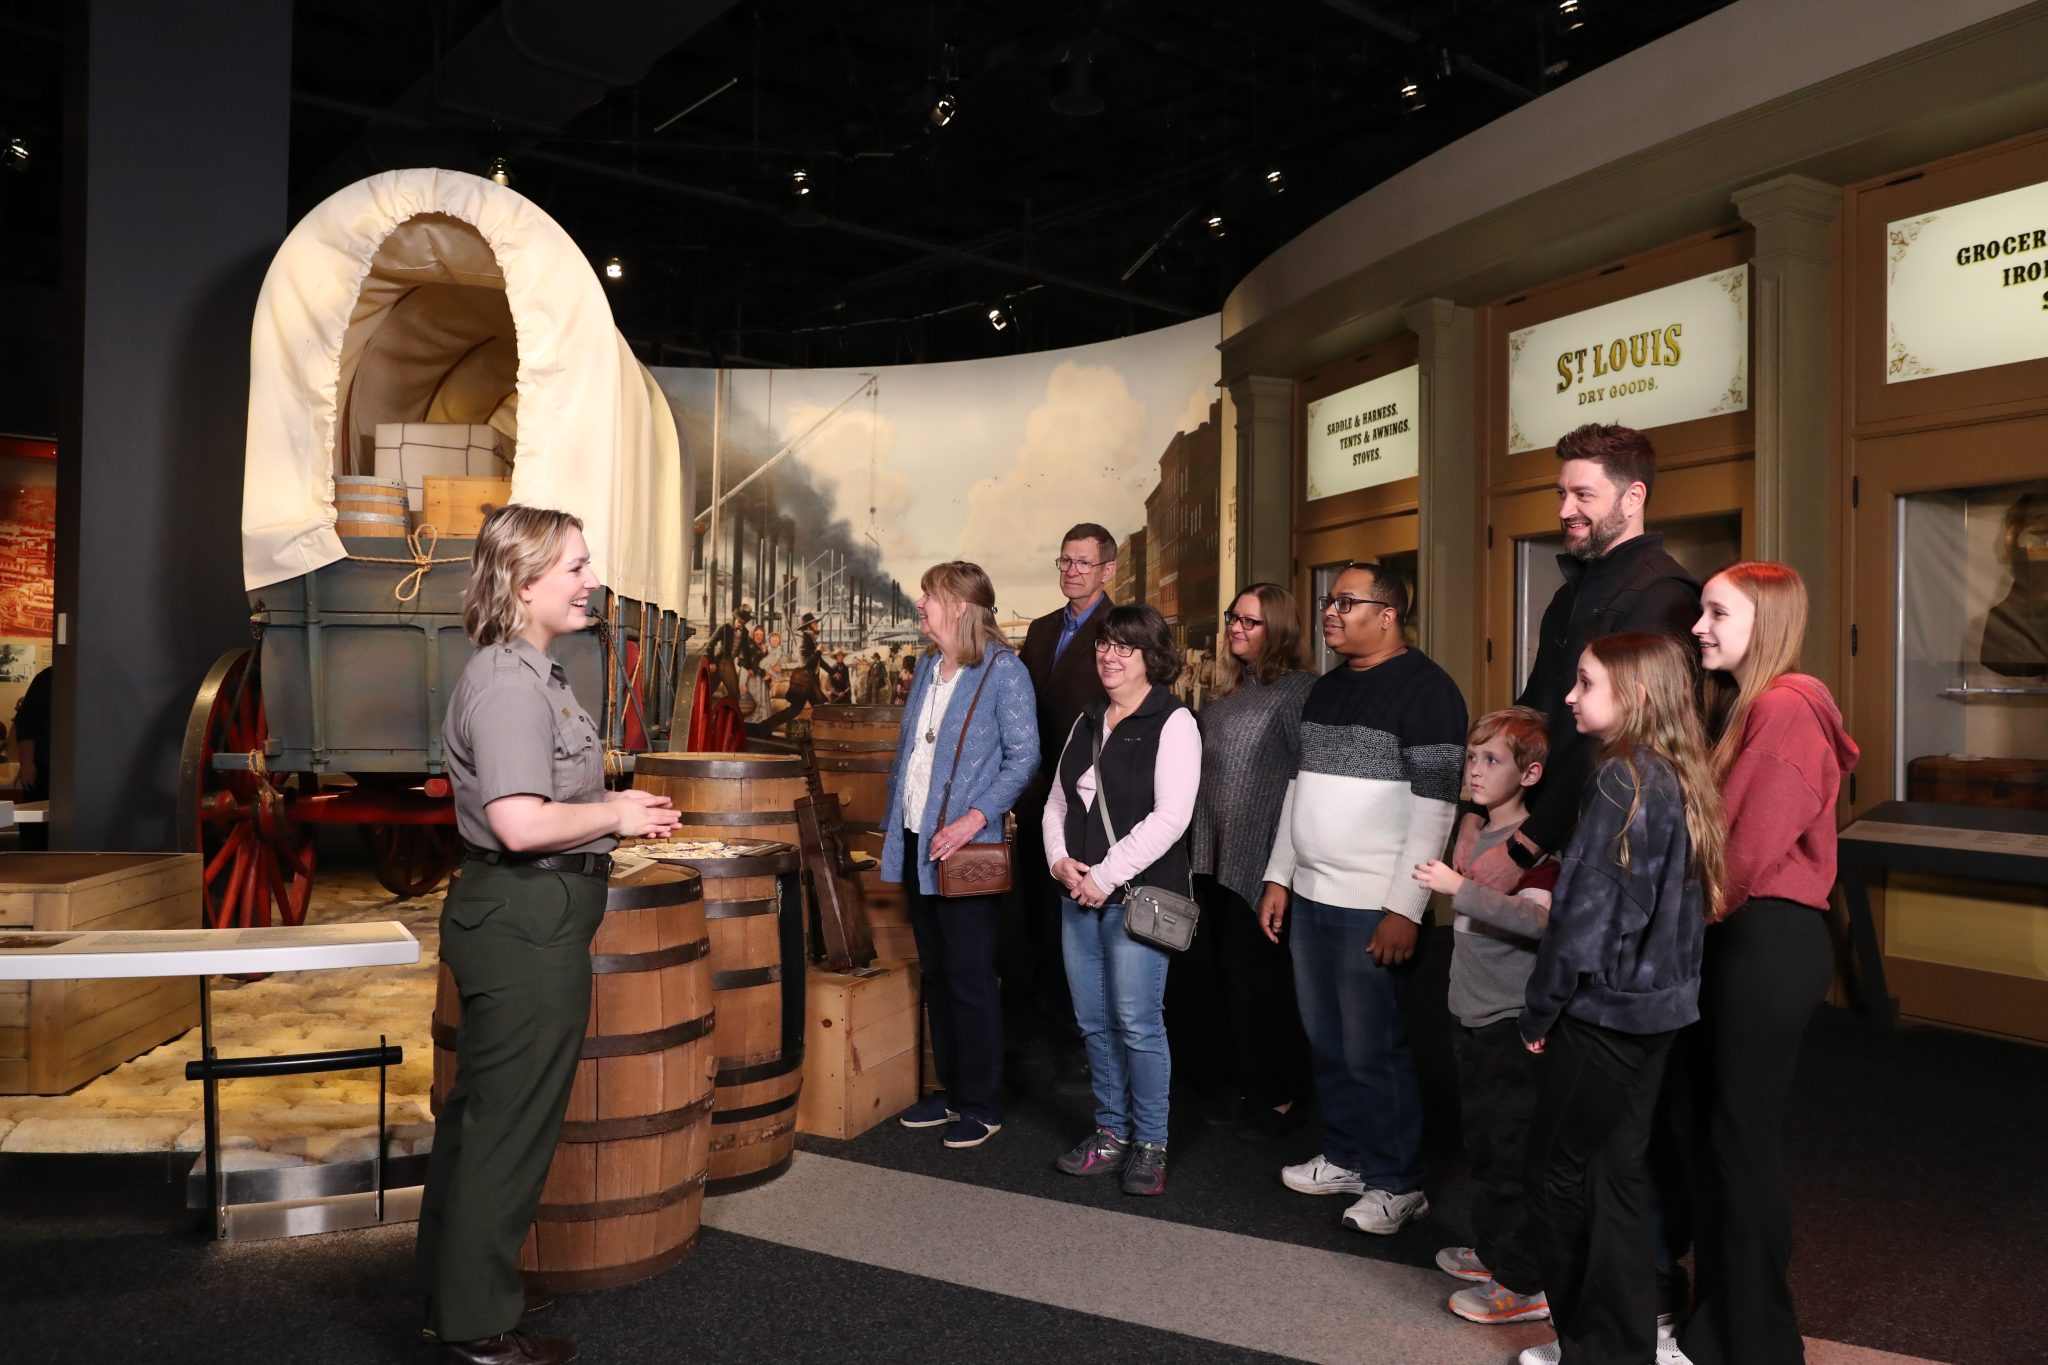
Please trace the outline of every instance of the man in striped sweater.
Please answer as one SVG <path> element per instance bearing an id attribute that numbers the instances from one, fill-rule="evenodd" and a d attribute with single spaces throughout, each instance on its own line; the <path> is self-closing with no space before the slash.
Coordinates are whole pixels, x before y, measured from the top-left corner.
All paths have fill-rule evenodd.
<path id="1" fill-rule="evenodd" d="M 1291 912 L 1291 948 L 1299 1005 L 1310 1044 L 1325 1133 L 1322 1153 L 1281 1173 L 1284 1184 L 1300 1193 L 1357 1195 L 1343 1222 L 1359 1231 L 1390 1235 L 1429 1210 L 1423 1190 L 1421 1100 L 1400 1006 L 1429 894 L 1410 875 L 1416 865 L 1443 856 L 1459 796 L 1467 711 L 1459 688 L 1439 666 L 1404 641 L 1409 592 L 1398 574 L 1382 565 L 1348 566 L 1321 603 L 1324 640 L 1345 661 L 1315 683 L 1303 712 L 1300 769 L 1288 788 L 1259 910 L 1262 927 L 1274 941 Z"/>

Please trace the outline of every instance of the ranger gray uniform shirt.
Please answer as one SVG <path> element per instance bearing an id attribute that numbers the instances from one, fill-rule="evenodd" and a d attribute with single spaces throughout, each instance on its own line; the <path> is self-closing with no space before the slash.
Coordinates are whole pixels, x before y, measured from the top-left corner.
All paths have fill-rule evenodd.
<path id="1" fill-rule="evenodd" d="M 478 649 L 466 666 L 451 696 L 443 732 L 459 832 L 466 844 L 502 852 L 502 846 L 488 824 L 484 808 L 502 797 L 527 794 L 558 802 L 584 803 L 604 800 L 604 763 L 597 727 L 573 693 L 560 664 L 521 638 Z M 609 853 L 619 841 L 608 835 L 557 852 Z"/>

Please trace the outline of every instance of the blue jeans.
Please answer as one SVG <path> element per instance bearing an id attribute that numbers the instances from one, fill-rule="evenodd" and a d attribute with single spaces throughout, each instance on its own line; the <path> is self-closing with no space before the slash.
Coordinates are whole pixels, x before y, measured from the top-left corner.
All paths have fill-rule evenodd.
<path id="1" fill-rule="evenodd" d="M 1408 965 L 1384 968 L 1374 962 L 1367 951 L 1385 911 L 1328 906 L 1296 894 L 1291 899 L 1291 946 L 1298 1000 L 1311 1051 L 1315 1083 L 1325 1126 L 1323 1156 L 1335 1165 L 1359 1172 L 1368 1187 L 1399 1194 L 1420 1189 L 1423 1175 L 1421 1098 L 1402 1012 Z"/>
<path id="2" fill-rule="evenodd" d="M 1123 1138 L 1163 1144 L 1167 1141 L 1171 1065 L 1163 1014 L 1168 954 L 1134 939 L 1124 930 L 1121 904 L 1092 910 L 1063 897 L 1062 944 L 1068 980 L 1090 1070 L 1098 1125 Z"/>

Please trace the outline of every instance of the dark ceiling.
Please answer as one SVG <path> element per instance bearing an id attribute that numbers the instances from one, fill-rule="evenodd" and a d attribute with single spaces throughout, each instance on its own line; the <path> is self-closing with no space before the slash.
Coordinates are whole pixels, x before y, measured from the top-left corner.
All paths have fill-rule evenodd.
<path id="1" fill-rule="evenodd" d="M 1541 93 L 1720 7 L 1727 0 L 1578 0 L 1576 30 L 1557 0 L 1099 0 L 1095 3 L 763 0 L 294 0 L 293 218 L 334 188 L 380 169 L 431 163 L 479 171 L 504 156 L 518 190 L 544 206 L 599 263 L 617 256 L 624 276 L 610 287 L 618 325 L 648 363 L 861 365 L 954 359 L 1102 340 L 1213 312 L 1244 272 L 1307 225 L 1410 163 Z M 0 14 L 0 144 L 18 128 L 46 145 L 58 140 L 59 4 L 10 0 Z M 55 281 L 58 263 L 56 157 L 43 156 L 29 177 L 0 176 L 0 279 Z M 792 214 L 791 175 L 801 169 L 811 190 Z M 1092 115 L 1055 110 L 1055 90 L 1087 106 Z M 956 110 L 943 128 L 931 116 L 941 94 Z M 1014 323 L 991 327 L 994 306 Z"/>

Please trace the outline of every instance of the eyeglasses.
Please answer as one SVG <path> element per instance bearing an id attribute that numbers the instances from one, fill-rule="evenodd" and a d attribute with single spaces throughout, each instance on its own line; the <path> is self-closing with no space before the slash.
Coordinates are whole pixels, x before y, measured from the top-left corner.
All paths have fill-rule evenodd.
<path id="1" fill-rule="evenodd" d="M 1356 606 L 1371 605 L 1390 609 L 1393 604 L 1375 599 L 1363 599 L 1346 596 L 1330 596 L 1326 595 L 1318 599 L 1320 609 L 1326 612 L 1334 608 L 1338 615 L 1346 617 Z"/>
<path id="2" fill-rule="evenodd" d="M 1057 568 L 1063 572 L 1086 572 L 1101 566 L 1104 561 L 1096 561 L 1060 556 L 1054 561 Z"/>
<path id="3" fill-rule="evenodd" d="M 1241 625 L 1248 630 L 1259 628 L 1265 623 L 1261 618 L 1245 616 L 1227 610 L 1223 617 L 1226 627 Z"/>
<path id="4" fill-rule="evenodd" d="M 1103 638 L 1098 638 L 1094 643 L 1094 649 L 1099 654 L 1113 654 L 1119 658 L 1129 659 L 1136 651 L 1136 646 Z"/>

